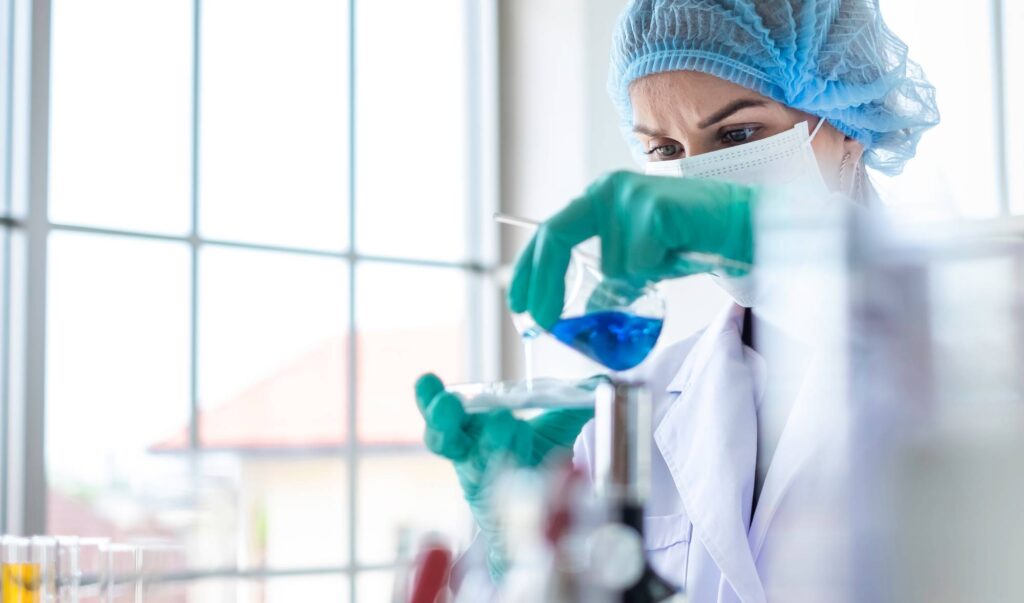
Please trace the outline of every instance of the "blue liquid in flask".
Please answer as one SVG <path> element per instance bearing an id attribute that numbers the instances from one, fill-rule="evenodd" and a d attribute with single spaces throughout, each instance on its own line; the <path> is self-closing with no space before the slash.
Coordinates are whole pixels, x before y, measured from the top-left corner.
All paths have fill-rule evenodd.
<path id="1" fill-rule="evenodd" d="M 663 320 L 639 316 L 617 311 L 600 311 L 586 314 L 582 316 L 559 320 L 549 332 L 560 341 L 612 370 L 624 370 L 635 367 L 647 357 L 657 341 L 663 325 Z"/>

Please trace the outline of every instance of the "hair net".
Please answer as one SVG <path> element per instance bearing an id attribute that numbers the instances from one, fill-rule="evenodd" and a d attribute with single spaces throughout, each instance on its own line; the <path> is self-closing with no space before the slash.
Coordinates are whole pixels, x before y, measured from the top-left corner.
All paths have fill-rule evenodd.
<path id="1" fill-rule="evenodd" d="M 637 78 L 666 71 L 691 70 L 710 74 L 745 87 L 795 109 L 826 118 L 837 129 L 865 146 L 865 164 L 884 173 L 897 174 L 913 155 L 922 133 L 939 122 L 933 88 L 917 64 L 907 58 L 907 46 L 885 26 L 876 0 L 631 0 L 622 14 L 613 41 L 609 89 L 627 131 L 634 126 L 628 86 Z"/>

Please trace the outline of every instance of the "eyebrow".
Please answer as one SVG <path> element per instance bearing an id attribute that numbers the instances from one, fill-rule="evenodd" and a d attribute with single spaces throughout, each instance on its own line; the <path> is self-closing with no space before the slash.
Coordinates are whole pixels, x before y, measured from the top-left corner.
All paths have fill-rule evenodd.
<path id="1" fill-rule="evenodd" d="M 662 132 L 652 127 L 641 124 L 636 124 L 633 128 L 633 132 L 646 135 L 652 137 L 661 137 L 663 136 Z"/>
<path id="2" fill-rule="evenodd" d="M 730 103 L 707 118 L 698 123 L 699 129 L 705 129 L 724 120 L 743 109 L 754 107 L 766 106 L 767 102 L 760 99 L 747 98 L 749 99 L 738 99 Z M 636 124 L 633 128 L 633 132 L 646 135 L 652 137 L 661 137 L 665 135 L 657 128 L 641 124 Z"/>
<path id="3" fill-rule="evenodd" d="M 726 119 L 741 110 L 746 108 L 764 106 L 767 104 L 765 100 L 749 98 L 747 99 L 738 99 L 730 103 L 707 118 L 698 123 L 699 129 L 705 129 Z"/>

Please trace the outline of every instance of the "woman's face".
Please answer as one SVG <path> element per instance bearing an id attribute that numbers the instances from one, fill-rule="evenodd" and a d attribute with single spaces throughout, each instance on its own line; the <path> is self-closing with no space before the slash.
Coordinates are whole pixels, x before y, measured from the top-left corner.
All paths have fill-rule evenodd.
<path id="1" fill-rule="evenodd" d="M 632 82 L 630 93 L 634 114 L 634 131 L 650 161 L 661 161 L 690 157 L 763 139 L 786 131 L 806 120 L 811 131 L 818 124 L 816 117 L 788 107 L 743 87 L 713 76 L 693 71 L 671 71 L 647 76 Z M 863 151 L 861 146 L 826 123 L 811 143 L 825 181 L 831 190 L 849 192 L 852 186 L 853 167 L 859 163 Z M 851 153 L 841 182 L 840 169 L 845 153 Z"/>

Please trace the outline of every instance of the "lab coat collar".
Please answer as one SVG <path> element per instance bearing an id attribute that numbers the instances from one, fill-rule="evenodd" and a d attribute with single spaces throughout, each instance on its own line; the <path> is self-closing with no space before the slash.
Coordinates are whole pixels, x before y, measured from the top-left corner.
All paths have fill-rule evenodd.
<path id="1" fill-rule="evenodd" d="M 810 359 L 803 380 L 765 478 L 749 532 L 750 549 L 756 562 L 759 556 L 770 526 L 786 492 L 801 469 L 820 447 L 827 437 L 836 437 L 840 434 L 836 430 L 841 419 L 841 405 L 837 403 L 839 395 L 828 383 L 828 372 L 824 364 L 829 361 L 820 357 Z"/>
<path id="2" fill-rule="evenodd" d="M 730 304 L 712 323 L 691 351 L 679 372 L 666 389 L 680 392 L 655 431 L 654 437 L 693 525 L 694 532 L 700 539 L 720 570 L 727 585 L 722 585 L 725 593 L 731 588 L 737 599 L 745 603 L 763 603 L 765 596 L 748 540 L 756 453 L 756 419 L 754 386 L 745 348 L 739 335 L 743 308 Z"/>
<path id="3" fill-rule="evenodd" d="M 742 328 L 742 316 L 745 309 L 729 301 L 719 312 L 708 326 L 666 388 L 666 394 L 678 394 L 684 391 L 693 377 L 701 373 L 718 338 L 725 333 L 732 331 L 739 334 Z"/>

